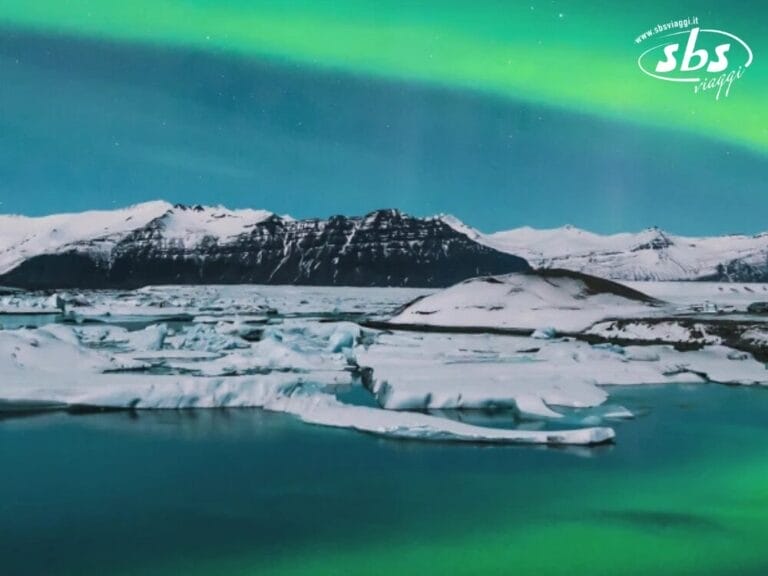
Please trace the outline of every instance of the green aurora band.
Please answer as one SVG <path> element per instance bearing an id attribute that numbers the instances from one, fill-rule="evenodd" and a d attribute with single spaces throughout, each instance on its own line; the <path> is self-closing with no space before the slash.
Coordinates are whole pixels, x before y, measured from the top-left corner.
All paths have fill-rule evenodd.
<path id="1" fill-rule="evenodd" d="M 70 35 L 220 51 L 366 75 L 473 90 L 619 120 L 681 130 L 741 145 L 763 154 L 768 152 L 768 127 L 763 110 L 768 82 L 761 60 L 768 43 L 767 7 L 747 2 L 661 2 L 627 3 L 603 1 L 511 2 L 492 0 L 465 1 L 435 0 L 417 2 L 380 0 L 292 1 L 134 0 L 130 2 L 102 2 L 90 0 L 4 0 L 0 6 L 0 25 Z M 642 49 L 633 42 L 639 34 L 658 23 L 698 15 L 701 25 L 733 32 L 750 44 L 756 60 L 734 87 L 729 98 L 716 100 L 711 93 L 694 95 L 690 86 L 660 81 L 644 76 L 635 63 Z"/>

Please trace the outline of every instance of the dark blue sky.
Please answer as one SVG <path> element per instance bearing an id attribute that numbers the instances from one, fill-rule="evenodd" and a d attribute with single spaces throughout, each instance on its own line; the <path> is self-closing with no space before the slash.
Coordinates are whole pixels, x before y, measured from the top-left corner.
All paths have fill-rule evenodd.
<path id="1" fill-rule="evenodd" d="M 48 37 L 3 30 L 0 41 L 0 212 L 37 214 L 119 206 L 153 199 L 268 209 L 298 217 L 356 214 L 391 206 L 419 215 L 450 212 L 472 225 L 488 231 L 525 225 L 552 227 L 568 223 L 602 232 L 633 230 L 655 225 L 687 235 L 768 230 L 767 159 L 731 145 L 629 123 L 620 123 L 462 91 L 383 81 L 221 55 Z"/>

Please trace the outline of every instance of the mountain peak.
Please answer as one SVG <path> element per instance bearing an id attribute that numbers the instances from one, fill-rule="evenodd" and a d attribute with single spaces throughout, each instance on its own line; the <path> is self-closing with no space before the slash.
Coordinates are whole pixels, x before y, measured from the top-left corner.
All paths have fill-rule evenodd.
<path id="1" fill-rule="evenodd" d="M 667 249 L 675 244 L 671 236 L 656 226 L 654 226 L 645 230 L 638 235 L 639 243 L 631 249 L 632 251 L 651 250 L 655 250 L 657 251 Z"/>
<path id="2" fill-rule="evenodd" d="M 202 212 L 208 208 L 200 204 L 190 205 L 181 203 L 177 203 L 173 205 L 174 209 L 183 211 L 187 211 Z"/>
<path id="3" fill-rule="evenodd" d="M 395 219 L 409 216 L 400 212 L 398 209 L 389 208 L 387 209 L 378 209 L 370 212 L 364 216 L 364 219 Z"/>
<path id="4" fill-rule="evenodd" d="M 685 237 L 672 235 L 656 225 L 636 233 L 598 234 L 568 226 L 554 229 L 542 230 L 526 227 L 479 236 L 475 240 L 498 250 L 521 256 L 538 268 L 562 268 L 613 279 L 633 281 L 720 279 L 747 281 L 768 281 L 768 234 L 750 236 L 740 235 L 705 237 Z"/>
<path id="5" fill-rule="evenodd" d="M 465 235 L 470 238 L 476 241 L 481 241 L 483 234 L 476 229 L 468 225 L 454 215 L 442 213 L 431 218 L 434 220 L 440 221 L 451 228 L 455 231 Z"/>

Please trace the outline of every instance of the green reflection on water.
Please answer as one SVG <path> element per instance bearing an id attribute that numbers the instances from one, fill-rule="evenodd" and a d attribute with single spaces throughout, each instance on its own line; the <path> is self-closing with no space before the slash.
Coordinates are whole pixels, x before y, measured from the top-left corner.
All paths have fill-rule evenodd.
<path id="1" fill-rule="evenodd" d="M 0 548 L 14 576 L 38 573 L 44 565 L 46 574 L 193 575 L 405 574 L 660 575 L 763 575 L 768 567 L 764 535 L 768 526 L 768 465 L 765 461 L 767 390 L 710 386 L 618 389 L 611 397 L 644 416 L 618 426 L 618 443 L 609 449 L 568 451 L 393 442 L 339 430 L 308 427 L 288 417 L 252 411 L 142 414 L 132 419 L 124 415 L 62 416 L 0 421 L 0 459 L 11 466 L 1 475 Z M 39 558 L 50 550 L 56 560 Z"/>

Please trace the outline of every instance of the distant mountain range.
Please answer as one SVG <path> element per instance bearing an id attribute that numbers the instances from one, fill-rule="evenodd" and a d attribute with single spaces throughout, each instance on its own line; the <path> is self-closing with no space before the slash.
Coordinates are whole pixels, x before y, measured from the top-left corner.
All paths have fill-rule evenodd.
<path id="1" fill-rule="evenodd" d="M 448 215 L 419 219 L 393 210 L 379 210 L 361 217 L 334 216 L 330 218 L 298 220 L 261 210 L 231 210 L 221 207 L 174 205 L 159 200 L 112 211 L 96 211 L 40 217 L 0 216 L 0 285 L 40 289 L 71 288 L 131 288 L 150 284 L 241 283 L 268 284 L 444 287 L 474 276 L 524 271 L 533 268 L 560 268 L 618 280 L 703 280 L 768 282 L 768 233 L 694 238 L 673 235 L 653 227 L 638 233 L 600 235 L 569 226 L 544 231 L 527 227 L 489 234 L 483 233 Z"/>
<path id="2" fill-rule="evenodd" d="M 493 249 L 523 257 L 535 268 L 561 268 L 617 280 L 638 281 L 706 280 L 752 282 L 768 282 L 768 233 L 753 235 L 735 235 L 704 237 L 687 237 L 670 234 L 657 228 L 650 228 L 637 233 L 623 233 L 611 235 L 600 235 L 570 226 L 545 230 L 526 227 L 490 234 L 484 234 L 467 226 L 452 216 L 440 216 L 443 221 L 475 241 Z"/>
<path id="3" fill-rule="evenodd" d="M 473 276 L 529 270 L 526 260 L 480 243 L 438 218 L 415 218 L 393 210 L 379 210 L 362 217 L 335 216 L 328 219 L 295 220 L 264 211 L 231 210 L 221 207 L 173 205 L 163 202 L 151 202 L 113 211 L 97 211 L 32 218 L 17 216 L 0 216 L 0 285 L 37 289 L 74 288 L 130 288 L 153 284 L 195 284 L 232 283 L 321 285 L 444 287 Z"/>

